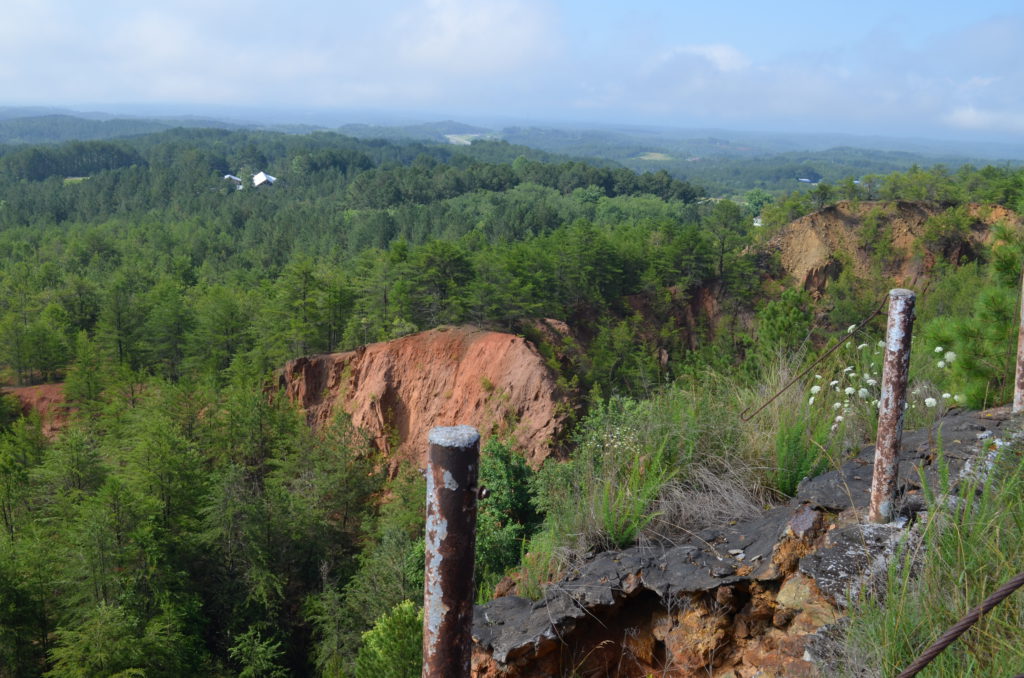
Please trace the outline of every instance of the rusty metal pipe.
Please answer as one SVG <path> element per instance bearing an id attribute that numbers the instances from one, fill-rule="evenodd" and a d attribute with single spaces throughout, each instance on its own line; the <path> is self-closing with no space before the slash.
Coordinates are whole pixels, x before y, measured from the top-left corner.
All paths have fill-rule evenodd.
<path id="1" fill-rule="evenodd" d="M 889 306 L 878 423 L 868 520 L 875 523 L 888 523 L 893 517 L 897 485 L 898 454 L 901 441 L 905 409 L 914 315 L 915 293 L 905 289 L 892 289 L 889 294 Z"/>
<path id="2" fill-rule="evenodd" d="M 424 613 L 422 678 L 460 678 L 469 676 L 471 659 L 473 604 L 475 596 L 474 570 L 480 434 L 471 426 L 435 427 L 430 431 L 427 474 Z"/>
<path id="3" fill-rule="evenodd" d="M 1019 324 L 1017 355 L 1015 378 L 1015 387 L 1012 408 L 1012 413 L 1018 413 L 1024 409 L 1024 276 L 1022 276 L 1022 284 L 1020 308 L 1021 310 Z"/>

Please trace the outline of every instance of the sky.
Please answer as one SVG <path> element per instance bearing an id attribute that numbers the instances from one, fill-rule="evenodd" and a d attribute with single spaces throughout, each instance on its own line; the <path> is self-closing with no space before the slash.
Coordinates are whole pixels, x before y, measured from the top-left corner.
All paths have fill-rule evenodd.
<path id="1" fill-rule="evenodd" d="M 379 112 L 421 121 L 451 118 L 467 122 L 500 120 L 584 122 L 798 132 L 820 132 L 1024 141 L 1024 3 L 1019 0 L 859 0 L 852 2 L 633 0 L 629 3 L 598 0 L 315 0 L 222 2 L 175 0 L 142 3 L 128 0 L 0 0 L 0 106 L 42 105 L 115 112 L 143 107 L 150 113 L 258 109 L 313 112 L 329 123 L 367 122 Z"/>

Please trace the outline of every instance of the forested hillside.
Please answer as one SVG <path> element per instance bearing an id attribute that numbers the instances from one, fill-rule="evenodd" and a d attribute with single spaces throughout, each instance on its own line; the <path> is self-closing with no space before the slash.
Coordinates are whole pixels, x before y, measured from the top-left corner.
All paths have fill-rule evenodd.
<path id="1" fill-rule="evenodd" d="M 888 282 L 892 246 L 883 212 L 857 226 L 875 275 L 866 282 L 846 266 L 816 299 L 788 282 L 778 257 L 762 244 L 789 221 L 834 201 L 910 200 L 926 202 L 932 216 L 918 246 L 898 256 L 927 258 L 931 289 L 921 311 L 922 322 L 965 315 L 989 319 L 983 332 L 941 321 L 928 330 L 961 353 L 966 396 L 990 403 L 1007 385 L 984 371 L 1012 325 L 1020 236 L 1008 226 L 963 257 L 955 245 L 980 225 L 964 208 L 970 202 L 1022 207 L 1024 173 L 1010 168 L 919 169 L 782 196 L 753 191 L 741 202 L 722 200 L 668 174 L 589 165 L 502 142 L 479 141 L 467 146 L 244 131 L 176 129 L 127 139 L 0 147 L 0 360 L 6 385 L 64 381 L 70 424 L 52 440 L 5 395 L 0 426 L 0 676 L 185 675 L 372 675 L 357 660 L 365 630 L 422 587 L 422 479 L 410 468 L 386 482 L 378 449 L 342 417 L 314 435 L 285 398 L 272 396 L 268 376 L 290 358 L 356 347 L 444 325 L 465 323 L 524 334 L 536 343 L 578 404 L 581 421 L 568 444 L 593 478 L 610 478 L 599 453 L 614 433 L 634 446 L 661 445 L 664 465 L 685 449 L 695 459 L 738 442 L 650 438 L 636 425 L 668 403 L 712 406 L 728 382 L 749 387 L 767 379 L 781 355 L 795 367 L 815 353 L 836 330 L 866 314 Z M 558 468 L 534 475 L 508 445 L 496 441 L 486 450 L 483 474 L 498 496 L 483 517 L 478 561 L 482 595 L 520 562 L 528 538 L 533 553 L 556 552 L 568 534 L 586 535 L 588 549 L 634 539 L 637 530 L 612 535 L 557 522 L 577 489 Z M 780 462 L 757 477 L 767 496 L 792 490 L 794 470 Z M 535 330 L 538 317 L 563 321 L 572 331 L 555 340 Z M 812 431 L 816 443 L 828 438 L 831 412 Z M 277 181 L 256 187 L 250 178 L 263 170 Z M 535 572 L 557 570 L 557 562 L 534 560 Z M 970 370 L 970 346 L 983 358 Z"/>

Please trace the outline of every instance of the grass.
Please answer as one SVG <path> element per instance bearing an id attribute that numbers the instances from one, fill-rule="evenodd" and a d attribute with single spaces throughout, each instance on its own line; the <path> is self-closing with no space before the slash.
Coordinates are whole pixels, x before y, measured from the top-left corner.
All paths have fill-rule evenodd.
<path id="1" fill-rule="evenodd" d="M 755 514 L 764 503 L 766 468 L 772 464 L 746 456 L 734 382 L 708 372 L 686 378 L 641 401 L 617 397 L 595 408 L 580 424 L 575 437 L 576 449 L 570 462 L 546 464 L 537 478 L 538 507 L 545 515 L 544 525 L 530 543 L 523 570 L 521 590 L 539 596 L 541 585 L 557 576 L 588 552 L 627 546 L 639 540 L 671 541 L 713 522 L 723 522 Z"/>
<path id="2" fill-rule="evenodd" d="M 954 500 L 936 502 L 919 529 L 919 537 L 905 545 L 901 558 L 892 560 L 883 591 L 864 596 L 851 614 L 846 646 L 846 668 L 848 675 L 895 675 L 913 661 L 946 630 L 1024 567 L 1024 463 L 1019 446 L 1002 449 L 985 484 L 977 480 L 965 483 Z M 929 665 L 926 674 L 933 678 L 1008 675 L 1024 667 L 1024 593 L 1018 591 L 991 611 Z"/>
<path id="3" fill-rule="evenodd" d="M 574 458 L 565 463 L 548 463 L 538 475 L 535 486 L 538 508 L 545 516 L 543 525 L 529 542 L 520 577 L 520 591 L 538 597 L 544 584 L 555 579 L 588 554 L 641 542 L 675 543 L 704 528 L 754 516 L 763 508 L 793 496 L 800 481 L 841 464 L 859 446 L 875 438 L 882 355 L 877 339 L 851 339 L 811 373 L 785 391 L 745 422 L 740 415 L 764 405 L 799 373 L 802 356 L 780 356 L 754 380 L 738 374 L 725 375 L 710 370 L 688 373 L 641 401 L 618 397 L 595 407 L 576 429 Z M 907 429 L 931 424 L 952 401 L 942 402 L 942 393 L 930 380 L 932 368 L 913 381 Z M 939 405 L 930 407 L 924 403 L 939 398 Z"/>

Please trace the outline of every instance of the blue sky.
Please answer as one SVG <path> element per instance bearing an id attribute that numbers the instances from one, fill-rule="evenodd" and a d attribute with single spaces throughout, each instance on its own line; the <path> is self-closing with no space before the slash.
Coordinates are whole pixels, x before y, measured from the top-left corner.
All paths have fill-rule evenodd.
<path id="1" fill-rule="evenodd" d="M 362 111 L 385 111 L 415 119 L 581 121 L 775 130 L 1024 140 L 1024 3 L 992 0 L 950 1 L 763 2 L 635 0 L 631 3 L 567 0 L 408 0 L 304 2 L 173 0 L 143 4 L 126 0 L 6 0 L 0 28 L 0 105 L 53 105 L 109 111 L 142 104 L 152 111 L 266 108 L 348 112 L 354 122 Z"/>

